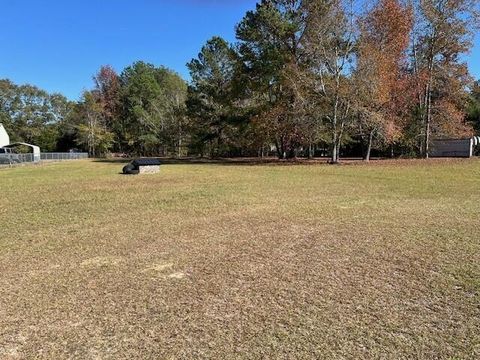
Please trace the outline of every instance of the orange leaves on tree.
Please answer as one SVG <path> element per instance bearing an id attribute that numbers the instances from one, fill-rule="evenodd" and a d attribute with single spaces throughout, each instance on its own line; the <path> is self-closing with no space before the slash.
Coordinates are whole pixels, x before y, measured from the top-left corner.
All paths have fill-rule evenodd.
<path id="1" fill-rule="evenodd" d="M 381 118 L 380 124 L 377 117 L 371 116 L 371 122 L 381 129 L 387 141 L 391 142 L 397 140 L 400 131 L 397 125 L 400 115 L 398 102 L 409 101 L 400 96 L 404 91 L 408 82 L 403 71 L 407 63 L 406 53 L 413 21 L 412 9 L 408 6 L 403 6 L 399 0 L 379 0 L 370 12 L 360 21 L 360 39 L 358 48 L 357 79 L 362 107 L 367 108 L 370 113 L 376 112 Z"/>

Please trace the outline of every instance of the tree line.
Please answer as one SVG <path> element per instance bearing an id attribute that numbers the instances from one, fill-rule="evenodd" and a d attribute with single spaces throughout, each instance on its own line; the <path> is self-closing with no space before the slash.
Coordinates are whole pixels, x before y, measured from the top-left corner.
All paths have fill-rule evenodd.
<path id="1" fill-rule="evenodd" d="M 60 94 L 49 94 L 31 85 L 18 86 L 7 80 L 0 81 L 0 118 L 14 139 L 34 143 L 49 151 L 76 148 L 88 151 L 93 156 L 117 153 L 139 155 L 232 157 L 276 155 L 280 158 L 309 157 L 328 155 L 335 164 L 343 154 L 361 155 L 368 161 L 373 151 L 381 155 L 427 157 L 432 138 L 468 137 L 480 130 L 480 83 L 471 77 L 464 59 L 472 47 L 473 37 L 479 23 L 478 0 L 378 0 L 362 9 L 354 0 L 261 0 L 236 26 L 236 41 L 231 44 L 219 37 L 213 37 L 202 47 L 198 56 L 187 64 L 191 79 L 188 83 L 172 70 L 138 61 L 118 73 L 110 66 L 102 66 L 95 76 L 93 89 L 84 92 L 80 100 L 72 103 Z"/>

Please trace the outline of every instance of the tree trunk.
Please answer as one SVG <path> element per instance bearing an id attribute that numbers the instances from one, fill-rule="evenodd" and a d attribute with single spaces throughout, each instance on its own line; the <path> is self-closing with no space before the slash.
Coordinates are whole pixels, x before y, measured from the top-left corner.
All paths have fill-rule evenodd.
<path id="1" fill-rule="evenodd" d="M 282 159 L 283 153 L 282 155 L 283 149 L 280 145 L 280 143 L 278 139 L 275 139 L 275 145 L 278 159 Z"/>
<path id="2" fill-rule="evenodd" d="M 286 160 L 287 158 L 287 147 L 285 143 L 284 139 L 282 136 L 281 148 L 282 158 L 280 159 Z"/>
<path id="3" fill-rule="evenodd" d="M 178 147 L 177 152 L 177 157 L 179 158 L 181 157 L 181 153 L 182 143 L 181 134 L 179 134 L 179 136 L 177 144 Z"/>
<path id="4" fill-rule="evenodd" d="M 313 147 L 312 143 L 309 144 L 308 155 L 308 159 L 313 159 Z"/>
<path id="5" fill-rule="evenodd" d="M 294 158 L 295 160 L 298 156 L 298 150 L 296 147 L 291 149 L 290 148 L 288 156 L 290 158 Z"/>
<path id="6" fill-rule="evenodd" d="M 425 98 L 425 110 L 426 110 L 424 127 L 425 135 L 424 133 L 423 155 L 424 159 L 429 157 L 429 147 L 431 126 L 432 116 L 432 93 L 433 81 L 434 73 L 433 75 L 434 66 L 434 62 L 433 53 L 431 53 L 428 62 L 428 69 L 429 73 L 428 80 L 426 87 Z"/>
<path id="7" fill-rule="evenodd" d="M 362 155 L 362 157 L 364 160 L 366 156 L 365 151 L 365 136 L 363 135 L 361 135 L 360 140 L 361 138 L 360 145 L 360 151 Z"/>
<path id="8" fill-rule="evenodd" d="M 429 86 L 429 89 L 427 99 L 427 110 L 425 126 L 425 130 L 424 149 L 424 157 L 428 160 L 429 154 L 430 132 L 432 115 L 431 114 L 431 91 Z"/>
<path id="9" fill-rule="evenodd" d="M 370 160 L 371 151 L 372 147 L 374 133 L 373 129 L 369 134 L 368 141 L 367 150 L 364 159 L 367 162 L 371 161 Z"/>
<path id="10" fill-rule="evenodd" d="M 332 140 L 333 148 L 331 162 L 333 164 L 337 164 L 339 160 L 339 146 L 337 130 L 337 118 L 338 102 L 338 98 L 335 99 L 333 118 L 332 124 L 333 129 Z"/>
<path id="11" fill-rule="evenodd" d="M 333 145 L 331 161 L 332 164 L 337 164 L 338 162 L 338 146 L 336 136 L 336 132 L 333 137 Z"/>

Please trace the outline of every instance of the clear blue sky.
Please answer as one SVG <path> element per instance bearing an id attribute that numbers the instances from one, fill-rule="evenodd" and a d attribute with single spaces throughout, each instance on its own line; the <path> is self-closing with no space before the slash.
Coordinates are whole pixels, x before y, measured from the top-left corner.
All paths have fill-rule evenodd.
<path id="1" fill-rule="evenodd" d="M 142 60 L 174 69 L 187 79 L 188 74 L 185 64 L 196 55 L 206 40 L 215 35 L 220 35 L 230 41 L 234 41 L 234 26 L 243 16 L 246 11 L 255 7 L 256 0 L 30 0 L 0 0 L 1 47 L 0 56 L 0 78 L 8 78 L 17 83 L 30 83 L 52 92 L 60 92 L 72 99 L 77 99 L 82 91 L 92 86 L 92 76 L 102 64 L 110 64 L 118 71 L 137 60 Z M 475 49 L 468 58 L 471 70 L 476 78 L 480 78 L 480 37 L 477 36 Z"/>

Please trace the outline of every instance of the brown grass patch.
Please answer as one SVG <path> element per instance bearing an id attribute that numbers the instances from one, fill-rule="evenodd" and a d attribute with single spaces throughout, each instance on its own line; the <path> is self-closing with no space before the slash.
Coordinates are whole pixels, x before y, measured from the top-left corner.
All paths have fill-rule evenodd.
<path id="1" fill-rule="evenodd" d="M 381 162 L 366 166 L 264 166 L 237 164 L 174 164 L 163 166 L 160 174 L 147 177 L 126 177 L 118 174 L 121 164 L 83 161 L 72 163 L 0 171 L 0 358 L 166 358 L 223 358 L 230 359 L 293 358 L 304 359 L 333 358 L 454 358 L 475 359 L 480 357 L 480 161 L 429 161 Z"/>

